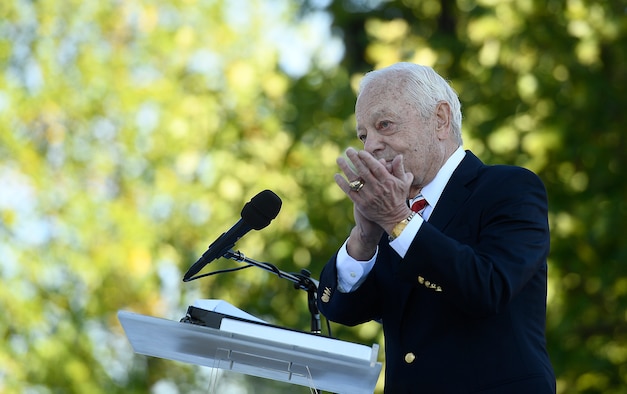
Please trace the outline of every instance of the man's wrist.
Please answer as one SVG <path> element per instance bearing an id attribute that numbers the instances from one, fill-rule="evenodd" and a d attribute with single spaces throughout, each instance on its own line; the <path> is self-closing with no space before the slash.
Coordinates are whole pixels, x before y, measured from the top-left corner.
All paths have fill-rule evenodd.
<path id="1" fill-rule="evenodd" d="M 368 261 L 373 257 L 377 250 L 378 242 L 366 241 L 363 236 L 360 232 L 357 226 L 353 228 L 353 229 L 347 241 L 346 246 L 347 252 L 350 256 L 356 260 L 361 261 Z"/>
<path id="2" fill-rule="evenodd" d="M 416 213 L 412 211 L 410 215 L 401 221 L 396 224 L 391 231 L 388 237 L 389 241 L 392 241 L 400 236 L 402 232 L 407 226 L 411 220 L 415 217 Z"/>

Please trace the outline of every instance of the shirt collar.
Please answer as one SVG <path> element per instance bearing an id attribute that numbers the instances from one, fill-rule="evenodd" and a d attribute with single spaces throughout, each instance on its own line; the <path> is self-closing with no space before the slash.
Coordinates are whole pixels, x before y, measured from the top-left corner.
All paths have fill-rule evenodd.
<path id="1" fill-rule="evenodd" d="M 460 145 L 440 169 L 433 180 L 422 188 L 421 192 L 422 196 L 426 199 L 429 206 L 433 209 L 436 205 L 445 187 L 453 173 L 465 156 L 466 153 Z M 414 197 L 410 202 L 410 207 L 415 199 Z"/>

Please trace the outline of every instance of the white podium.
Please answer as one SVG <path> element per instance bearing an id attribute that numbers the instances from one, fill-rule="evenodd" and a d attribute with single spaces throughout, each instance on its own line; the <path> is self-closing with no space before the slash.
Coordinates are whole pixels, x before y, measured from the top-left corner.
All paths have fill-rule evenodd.
<path id="1" fill-rule="evenodd" d="M 304 386 L 329 392 L 346 394 L 373 393 L 382 365 L 377 360 L 379 347 L 376 343 L 371 347 L 247 320 L 208 311 L 203 311 L 210 315 L 209 324 L 202 325 L 173 321 L 119 310 L 118 317 L 135 352 L 139 354 L 238 372 L 245 374 Z"/>

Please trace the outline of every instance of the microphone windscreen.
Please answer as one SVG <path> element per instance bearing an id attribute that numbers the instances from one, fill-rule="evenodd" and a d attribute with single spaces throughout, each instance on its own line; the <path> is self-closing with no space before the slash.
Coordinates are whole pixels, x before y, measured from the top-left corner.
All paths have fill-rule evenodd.
<path id="1" fill-rule="evenodd" d="M 259 230 L 269 225 L 269 224 L 278 214 L 281 208 L 282 202 L 280 198 L 273 192 L 269 190 L 264 190 L 252 198 L 251 201 L 245 204 L 242 210 L 241 215 L 242 220 L 254 230 Z"/>

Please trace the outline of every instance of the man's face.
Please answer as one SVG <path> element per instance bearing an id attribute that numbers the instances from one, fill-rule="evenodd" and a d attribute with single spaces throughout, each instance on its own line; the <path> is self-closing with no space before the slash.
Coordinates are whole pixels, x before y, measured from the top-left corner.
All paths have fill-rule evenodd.
<path id="1" fill-rule="evenodd" d="M 370 153 L 376 158 L 385 160 L 390 171 L 390 164 L 396 155 L 402 155 L 405 171 L 410 172 L 414 175 L 414 181 L 408 197 L 414 197 L 424 185 L 428 184 L 435 176 L 440 167 L 444 164 L 444 144 L 438 139 L 435 113 L 427 119 L 422 117 L 415 106 L 410 103 L 404 93 L 402 80 L 392 79 L 388 76 L 373 81 L 365 87 L 358 98 L 355 111 L 358 137 L 364 144 L 364 149 Z"/>

